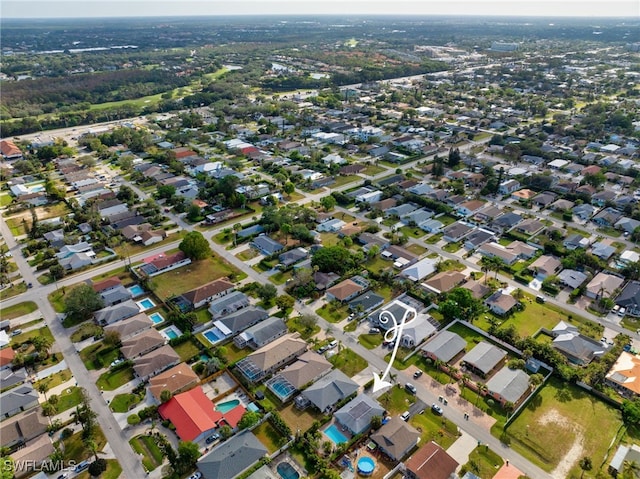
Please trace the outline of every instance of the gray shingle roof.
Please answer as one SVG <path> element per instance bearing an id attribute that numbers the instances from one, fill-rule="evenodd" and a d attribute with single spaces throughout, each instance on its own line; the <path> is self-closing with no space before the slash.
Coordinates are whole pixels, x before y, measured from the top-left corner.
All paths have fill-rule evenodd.
<path id="1" fill-rule="evenodd" d="M 427 343 L 422 349 L 424 352 L 428 352 L 432 354 L 440 360 L 446 363 L 453 359 L 458 354 L 466 348 L 466 341 L 458 335 L 447 330 L 443 330 Z"/>
<path id="2" fill-rule="evenodd" d="M 340 370 L 334 370 L 306 389 L 302 394 L 319 409 L 323 411 L 354 393 L 358 390 L 358 384 L 353 381 Z"/>
<path id="3" fill-rule="evenodd" d="M 487 342 L 483 341 L 478 344 L 462 358 L 462 361 L 470 364 L 485 374 L 489 372 L 506 356 L 506 352 Z"/>
<path id="4" fill-rule="evenodd" d="M 353 434 L 358 434 L 363 432 L 369 427 L 372 417 L 377 416 L 382 416 L 384 409 L 377 401 L 364 394 L 360 394 L 340 409 L 334 414 L 335 418 L 342 424 L 348 428 Z"/>
<path id="5" fill-rule="evenodd" d="M 214 448 L 207 454 L 199 459 L 197 466 L 202 474 L 204 479 L 233 479 L 250 467 L 267 454 L 267 449 L 257 438 L 252 432 L 245 430 L 236 435 Z"/>
<path id="6" fill-rule="evenodd" d="M 529 388 L 529 376 L 523 371 L 519 369 L 511 369 L 504 367 L 499 371 L 488 381 L 486 385 L 489 391 L 501 395 L 505 400 L 516 404 Z"/>

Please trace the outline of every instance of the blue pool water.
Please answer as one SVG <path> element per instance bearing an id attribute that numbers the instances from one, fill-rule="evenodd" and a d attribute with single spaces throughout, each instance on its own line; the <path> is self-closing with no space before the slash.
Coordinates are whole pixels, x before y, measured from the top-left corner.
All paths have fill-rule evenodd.
<path id="1" fill-rule="evenodd" d="M 324 433 L 333 443 L 337 445 L 348 442 L 348 441 L 345 435 L 341 433 L 337 426 L 333 424 L 325 429 Z"/>
<path id="2" fill-rule="evenodd" d="M 156 312 L 149 315 L 149 317 L 155 325 L 156 324 L 159 324 L 165 321 L 162 315 Z"/>
<path id="3" fill-rule="evenodd" d="M 204 353 L 200 355 L 199 358 L 201 361 L 205 361 L 205 362 L 211 359 L 211 358 L 208 354 Z"/>
<path id="4" fill-rule="evenodd" d="M 44 185 L 35 185 L 30 188 L 32 193 L 41 192 L 46 190 L 44 189 L 46 189 Z"/>
<path id="5" fill-rule="evenodd" d="M 220 341 L 221 337 L 220 339 L 212 330 L 210 330 L 203 333 L 204 337 L 212 343 L 216 343 L 216 342 Z"/>
<path id="6" fill-rule="evenodd" d="M 372 473 L 375 468 L 375 463 L 373 459 L 369 457 L 363 457 L 359 459 L 357 464 L 358 472 L 363 475 L 368 475 L 372 474 Z"/>
<path id="7" fill-rule="evenodd" d="M 216 410 L 223 414 L 233 409 L 239 405 L 240 404 L 240 400 L 236 399 L 232 400 L 217 404 L 216 406 Z"/>
<path id="8" fill-rule="evenodd" d="M 133 297 L 136 297 L 141 295 L 145 293 L 144 289 L 139 285 L 137 284 L 129 288 L 127 288 Z"/>
<path id="9" fill-rule="evenodd" d="M 142 311 L 153 308 L 156 305 L 148 298 L 146 298 L 141 301 L 137 303 L 141 310 Z"/>
<path id="10" fill-rule="evenodd" d="M 164 332 L 170 340 L 171 339 L 175 339 L 180 336 L 173 330 L 171 329 L 169 329 L 165 331 Z"/>
<path id="11" fill-rule="evenodd" d="M 289 463 L 285 462 L 281 462 L 276 468 L 278 473 L 282 479 L 299 479 L 300 476 L 296 470 Z"/>

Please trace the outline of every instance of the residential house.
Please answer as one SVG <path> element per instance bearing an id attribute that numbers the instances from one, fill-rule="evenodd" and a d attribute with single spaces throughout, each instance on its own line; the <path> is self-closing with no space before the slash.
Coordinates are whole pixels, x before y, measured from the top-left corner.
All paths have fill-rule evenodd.
<path id="1" fill-rule="evenodd" d="M 0 421 L 1 421 L 19 413 L 36 407 L 39 405 L 38 398 L 38 394 L 30 383 L 26 383 L 0 394 Z"/>
<path id="2" fill-rule="evenodd" d="M 452 360 L 465 350 L 467 344 L 465 340 L 455 333 L 443 329 L 421 348 L 423 355 L 435 361 L 440 361 L 446 364 L 450 364 Z"/>
<path id="3" fill-rule="evenodd" d="M 620 444 L 617 449 L 608 467 L 608 472 L 614 477 L 625 477 L 624 472 L 628 466 L 626 465 L 633 463 L 637 464 L 640 463 L 640 446 L 634 444 L 626 445 Z M 637 474 L 633 475 L 637 477 Z"/>
<path id="4" fill-rule="evenodd" d="M 28 375 L 25 368 L 16 369 L 14 370 L 9 367 L 5 368 L 0 368 L 0 384 L 2 384 L 3 389 L 8 389 L 20 384 L 24 383 L 27 379 Z"/>
<path id="5" fill-rule="evenodd" d="M 487 223 L 492 221 L 506 213 L 501 209 L 501 208 L 492 204 L 489 204 L 483 208 L 473 216 L 473 220 L 482 223 Z"/>
<path id="6" fill-rule="evenodd" d="M 31 410 L 14 416 L 2 423 L 2 434 L 0 437 L 0 446 L 4 448 L 18 448 L 46 432 L 49 422 L 39 409 L 33 409 Z"/>
<path id="7" fill-rule="evenodd" d="M 212 300 L 209 304 L 208 310 L 212 315 L 213 319 L 220 318 L 221 316 L 228 315 L 237 311 L 250 305 L 249 298 L 243 293 L 239 291 L 233 291 L 217 299 Z"/>
<path id="8" fill-rule="evenodd" d="M 112 277 L 99 282 L 94 282 L 90 280 L 88 282 L 91 286 L 94 291 L 100 294 L 117 288 L 123 284 L 120 279 L 116 277 Z"/>
<path id="9" fill-rule="evenodd" d="M 270 317 L 259 322 L 248 328 L 239 334 L 234 338 L 234 342 L 238 348 L 243 348 L 247 346 L 254 350 L 258 349 L 266 345 L 287 333 L 288 329 L 284 321 L 280 318 L 274 317 Z"/>
<path id="10" fill-rule="evenodd" d="M 11 367 L 14 358 L 16 353 L 12 348 L 8 347 L 4 347 L 0 349 L 0 370 L 7 369 Z M 4 383 L 2 386 L 4 390 Z"/>
<path id="11" fill-rule="evenodd" d="M 332 272 L 328 273 L 324 273 L 319 271 L 313 273 L 313 280 L 316 285 L 316 290 L 323 291 L 330 287 L 337 281 L 340 279 L 340 276 Z"/>
<path id="12" fill-rule="evenodd" d="M 523 220 L 522 216 L 516 213 L 512 212 L 508 212 L 498 217 L 490 224 L 489 228 L 494 231 L 501 234 L 504 232 L 509 230 L 514 227 L 518 224 Z"/>
<path id="13" fill-rule="evenodd" d="M 586 249 L 590 245 L 589 239 L 584 237 L 581 235 L 576 233 L 569 236 L 563 241 L 563 245 L 566 249 L 571 251 L 580 248 Z"/>
<path id="14" fill-rule="evenodd" d="M 349 302 L 349 309 L 353 312 L 366 313 L 375 309 L 382 305 L 384 302 L 384 297 L 373 292 L 369 291 L 355 298 Z"/>
<path id="15" fill-rule="evenodd" d="M 454 223 L 453 223 L 443 229 L 443 239 L 450 243 L 455 243 L 459 242 L 466 236 L 474 230 L 474 227 L 465 223 L 459 221 Z"/>
<path id="16" fill-rule="evenodd" d="M 519 257 L 516 253 L 509 250 L 505 247 L 499 244 L 494 242 L 490 242 L 482 245 L 479 247 L 478 252 L 481 255 L 487 257 L 494 257 L 499 258 L 507 265 L 511 265 L 518 261 Z"/>
<path id="17" fill-rule="evenodd" d="M 600 272 L 587 284 L 585 294 L 586 296 L 592 299 L 599 299 L 603 297 L 611 297 L 624 283 L 624 279 L 609 273 L 604 272 Z"/>
<path id="18" fill-rule="evenodd" d="M 507 354 L 505 351 L 485 341 L 481 341 L 472 349 L 462 357 L 461 361 L 466 367 L 471 369 L 476 373 L 485 378 L 491 376 L 505 361 Z"/>
<path id="19" fill-rule="evenodd" d="M 552 342 L 552 347 L 557 350 L 566 357 L 570 362 L 580 365 L 586 365 L 596 358 L 600 357 L 606 352 L 607 346 L 600 342 L 580 334 L 577 328 L 562 321 L 552 329 L 552 334 L 554 338 Z"/>
<path id="20" fill-rule="evenodd" d="M 485 284 L 475 280 L 469 280 L 460 287 L 470 291 L 472 295 L 475 299 L 482 299 L 491 292 L 491 288 Z"/>
<path id="21" fill-rule="evenodd" d="M 594 215 L 596 208 L 590 204 L 584 203 L 585 204 L 578 205 L 572 208 L 572 213 L 582 221 L 586 221 L 590 219 Z"/>
<path id="22" fill-rule="evenodd" d="M 309 251 L 303 248 L 295 248 L 279 255 L 279 263 L 285 267 L 290 266 L 309 257 Z"/>
<path id="23" fill-rule="evenodd" d="M 19 147 L 17 147 L 13 141 L 5 139 L 0 141 L 0 152 L 5 160 L 17 160 L 22 158 L 23 156 L 22 152 Z"/>
<path id="24" fill-rule="evenodd" d="M 270 256 L 279 252 L 284 249 L 283 245 L 268 236 L 261 234 L 252 241 L 250 245 L 261 253 L 266 256 Z"/>
<path id="25" fill-rule="evenodd" d="M 584 273 L 577 271 L 569 269 L 565 269 L 557 275 L 559 280 L 561 284 L 573 289 L 579 288 L 586 280 L 588 276 Z"/>
<path id="26" fill-rule="evenodd" d="M 626 250 L 621 253 L 619 259 L 618 257 L 618 262 L 622 264 L 622 265 L 626 265 L 634 263 L 640 261 L 640 254 L 634 251 L 630 250 Z"/>
<path id="27" fill-rule="evenodd" d="M 62 246 L 56 256 L 58 260 L 62 260 L 74 254 L 84 253 L 92 257 L 95 256 L 91 244 L 83 241 L 73 245 L 66 245 Z"/>
<path id="28" fill-rule="evenodd" d="M 420 302 L 408 296 L 404 295 L 397 298 L 382 308 L 369 315 L 368 320 L 372 326 L 378 327 L 386 331 L 387 330 L 394 327 L 391 317 L 395 318 L 396 323 L 400 323 L 403 317 L 407 315 L 407 321 L 414 317 L 414 312 L 423 309 L 424 305 Z"/>
<path id="29" fill-rule="evenodd" d="M 495 374 L 487 381 L 486 385 L 488 393 L 492 398 L 500 403 L 504 407 L 506 403 L 511 403 L 517 408 L 525 398 L 530 389 L 529 375 L 520 369 L 512 369 L 504 367 Z"/>
<path id="30" fill-rule="evenodd" d="M 335 405 L 344 400 L 358 391 L 359 385 L 341 371 L 335 368 L 328 374 L 321 378 L 301 393 L 302 397 L 296 399 L 296 404 L 304 404 L 304 402 L 309 402 L 315 406 L 321 413 L 331 413 Z"/>
<path id="31" fill-rule="evenodd" d="M 104 332 L 115 331 L 118 335 L 121 341 L 124 341 L 152 327 L 153 323 L 149 317 L 144 313 L 139 313 L 139 314 L 113 324 L 108 325 L 104 328 Z"/>
<path id="32" fill-rule="evenodd" d="M 35 470 L 43 470 L 52 463 L 50 457 L 55 451 L 51 438 L 46 434 L 42 434 L 35 439 L 25 444 L 25 446 L 10 454 L 14 464 L 28 465 L 28 467 L 23 467 L 17 468 L 14 472 L 16 479 L 20 479 L 30 474 Z"/>
<path id="33" fill-rule="evenodd" d="M 500 290 L 498 290 L 483 302 L 486 306 L 493 312 L 498 315 L 504 316 L 510 313 L 519 303 L 514 297 L 509 294 L 504 293 Z"/>
<path id="34" fill-rule="evenodd" d="M 545 208 L 554 202 L 557 197 L 557 194 L 547 191 L 545 191 L 535 196 L 532 203 L 540 208 Z"/>
<path id="35" fill-rule="evenodd" d="M 603 190 L 592 195 L 591 199 L 591 203 L 597 206 L 601 207 L 605 205 L 605 204 L 614 200 L 616 196 L 616 193 L 610 190 Z"/>
<path id="36" fill-rule="evenodd" d="M 426 281 L 422 283 L 423 288 L 436 294 L 446 293 L 463 283 L 466 278 L 464 274 L 460 272 L 451 270 L 453 271 L 445 271 L 438 273 Z"/>
<path id="37" fill-rule="evenodd" d="M 432 441 L 424 445 L 409 458 L 405 463 L 405 477 L 408 479 L 451 479 L 454 475 L 459 463 L 454 459 L 439 445 Z"/>
<path id="38" fill-rule="evenodd" d="M 216 299 L 226 296 L 230 292 L 234 290 L 235 285 L 226 279 L 222 278 L 205 284 L 193 290 L 187 292 L 181 295 L 181 299 L 192 309 L 197 309 Z"/>
<path id="39" fill-rule="evenodd" d="M 537 193 L 529 189 L 522 189 L 512 193 L 511 196 L 514 199 L 525 202 L 531 200 Z"/>
<path id="40" fill-rule="evenodd" d="M 376 400 L 365 394 L 361 393 L 346 404 L 334 413 L 335 420 L 349 431 L 353 435 L 365 433 L 370 428 L 371 420 L 374 416 L 382 417 L 385 410 Z"/>
<path id="41" fill-rule="evenodd" d="M 201 381 L 198 376 L 188 364 L 183 362 L 153 377 L 149 381 L 149 391 L 155 399 L 160 403 L 161 397 L 163 391 L 168 391 L 174 396 L 195 387 Z"/>
<path id="42" fill-rule="evenodd" d="M 459 216 L 464 217 L 469 217 L 474 215 L 484 208 L 486 202 L 478 200 L 469 200 L 457 205 L 456 211 Z"/>
<path id="43" fill-rule="evenodd" d="M 495 234 L 492 232 L 481 228 L 475 230 L 464 238 L 464 246 L 466 250 L 472 251 L 484 244 L 490 241 L 495 241 Z"/>
<path id="44" fill-rule="evenodd" d="M 289 363 L 306 351 L 307 347 L 307 342 L 300 338 L 299 333 L 293 333 L 281 337 L 259 349 L 237 363 L 237 368 L 250 382 L 257 383 L 283 366 Z"/>
<path id="45" fill-rule="evenodd" d="M 119 304 L 132 298 L 131 292 L 123 286 L 120 285 L 113 288 L 100 292 L 100 296 L 102 300 L 104 305 L 107 307 Z"/>
<path id="46" fill-rule="evenodd" d="M 61 228 L 56 230 L 50 231 L 43 234 L 44 239 L 47 240 L 51 247 L 57 249 L 61 248 L 65 243 L 65 239 L 64 230 Z"/>
<path id="47" fill-rule="evenodd" d="M 317 354 L 315 351 L 308 351 L 299 356 L 295 362 L 285 368 L 266 382 L 267 387 L 283 402 L 289 400 L 297 391 L 314 382 L 332 370 L 332 364 L 322 355 Z"/>
<path id="48" fill-rule="evenodd" d="M 339 231 L 345 226 L 346 226 L 346 222 L 342 220 L 334 218 L 335 219 L 330 219 L 320 224 L 316 227 L 316 231 L 321 232 L 337 233 Z"/>
<path id="49" fill-rule="evenodd" d="M 414 227 L 419 225 L 430 220 L 434 216 L 434 212 L 423 208 L 421 208 L 410 213 L 406 215 L 401 218 L 401 222 L 406 225 Z"/>
<path id="50" fill-rule="evenodd" d="M 519 223 L 515 228 L 516 231 L 529 236 L 532 236 L 540 232 L 545 228 L 545 224 L 538 220 L 534 219 L 528 219 Z"/>
<path id="51" fill-rule="evenodd" d="M 563 211 L 570 211 L 575 205 L 576 204 L 572 201 L 567 200 L 562 198 L 557 200 L 550 205 L 551 210 L 562 212 Z"/>
<path id="52" fill-rule="evenodd" d="M 605 379 L 605 384 L 617 390 L 619 394 L 627 398 L 634 398 L 640 395 L 640 356 L 634 354 L 629 352 L 623 351 L 614 364 L 607 373 Z"/>
<path id="53" fill-rule="evenodd" d="M 186 256 L 182 251 L 167 256 L 164 254 L 155 255 L 151 257 L 143 259 L 143 265 L 138 268 L 138 271 L 143 275 L 149 277 L 153 277 L 168 271 L 182 267 L 191 263 L 191 259 Z"/>
<path id="54" fill-rule="evenodd" d="M 73 253 L 59 260 L 59 264 L 66 270 L 74 271 L 83 267 L 91 265 L 96 254 L 84 253 Z"/>
<path id="55" fill-rule="evenodd" d="M 233 337 L 246 329 L 259 323 L 269 317 L 268 313 L 262 308 L 254 306 L 250 306 L 248 307 L 231 313 L 224 316 L 219 319 L 214 319 L 213 324 L 222 335 L 222 337 Z"/>
<path id="56" fill-rule="evenodd" d="M 542 280 L 548 277 L 556 274 L 562 267 L 560 260 L 552 256 L 548 255 L 543 255 L 538 258 L 528 267 L 531 271 L 535 273 L 537 278 Z"/>
<path id="57" fill-rule="evenodd" d="M 415 254 L 400 246 L 392 245 L 382 252 L 381 255 L 383 259 L 390 259 L 394 261 L 394 266 L 403 267 L 415 263 L 418 259 L 418 255 Z"/>
<path id="58" fill-rule="evenodd" d="M 94 312 L 94 320 L 100 325 L 108 325 L 134 316 L 141 312 L 138 306 L 133 300 L 129 299 L 121 303 L 98 310 Z"/>
<path id="59" fill-rule="evenodd" d="M 614 224 L 614 228 L 622 231 L 627 234 L 632 234 L 636 228 L 640 227 L 640 221 L 630 218 L 626 217 L 622 217 Z"/>
<path id="60" fill-rule="evenodd" d="M 246 410 L 244 406 L 240 404 L 229 411 L 221 412 L 214 408 L 213 404 L 203 391 L 202 387 L 198 386 L 178 394 L 157 408 L 161 418 L 170 421 L 175 427 L 177 436 L 183 441 L 199 442 L 203 440 L 217 428 L 225 424 L 234 429 Z"/>
<path id="61" fill-rule="evenodd" d="M 371 439 L 378 447 L 382 451 L 393 460 L 400 461 L 417 445 L 420 437 L 420 432 L 412 426 L 396 415 L 387 421 L 380 429 L 371 435 Z"/>
<path id="62" fill-rule="evenodd" d="M 202 479 L 233 479 L 239 476 L 263 458 L 268 455 L 268 451 L 252 432 L 248 430 L 244 430 L 229 439 L 216 446 L 198 460 L 197 466 L 202 475 Z"/>
<path id="63" fill-rule="evenodd" d="M 399 340 L 402 347 L 410 349 L 415 347 L 437 332 L 438 322 L 427 313 L 418 313 L 416 317 L 410 322 L 405 325 Z"/>
<path id="64" fill-rule="evenodd" d="M 437 220 L 433 219 L 424 222 L 418 225 L 419 228 L 428 233 L 436 234 L 440 232 L 444 228 L 444 224 Z"/>
<path id="65" fill-rule="evenodd" d="M 417 282 L 436 272 L 437 266 L 437 261 L 432 258 L 424 258 L 416 263 L 404 269 L 399 275 L 404 278 L 408 279 L 412 281 Z"/>
<path id="66" fill-rule="evenodd" d="M 125 359 L 130 360 L 148 353 L 166 344 L 168 340 L 154 328 L 150 328 L 137 335 L 122 341 L 120 352 Z"/>
<path id="67" fill-rule="evenodd" d="M 334 300 L 342 302 L 347 302 L 356 297 L 366 289 L 366 287 L 353 281 L 352 279 L 346 279 L 327 290 L 326 295 L 327 302 Z"/>
<path id="68" fill-rule="evenodd" d="M 133 367 L 136 376 L 143 381 L 145 381 L 171 367 L 181 362 L 181 359 L 171 346 L 165 345 L 146 354 L 135 359 Z"/>
<path id="69" fill-rule="evenodd" d="M 499 184 L 498 193 L 502 195 L 510 195 L 515 192 L 521 188 L 521 184 L 517 180 L 513 179 L 508 179 Z"/>
<path id="70" fill-rule="evenodd" d="M 363 245 L 363 251 L 368 252 L 374 245 L 378 247 L 380 251 L 385 250 L 390 244 L 388 240 L 377 235 L 365 232 L 358 235 L 358 242 Z"/>
<path id="71" fill-rule="evenodd" d="M 600 211 L 592 218 L 592 222 L 602 227 L 613 227 L 618 220 L 622 217 L 622 213 L 615 209 L 611 207 L 606 207 Z"/>
<path id="72" fill-rule="evenodd" d="M 595 256 L 599 257 L 603 260 L 608 261 L 611 257 L 616 251 L 616 247 L 612 246 L 608 241 L 604 240 L 599 242 L 594 243 L 591 247 L 591 253 Z"/>
<path id="73" fill-rule="evenodd" d="M 626 309 L 625 314 L 636 317 L 640 316 L 640 281 L 629 281 L 615 300 L 615 303 L 621 307 Z"/>

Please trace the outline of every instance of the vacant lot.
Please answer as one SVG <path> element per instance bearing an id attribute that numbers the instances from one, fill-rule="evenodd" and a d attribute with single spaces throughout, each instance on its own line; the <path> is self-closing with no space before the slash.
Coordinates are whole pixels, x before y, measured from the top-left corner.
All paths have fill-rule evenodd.
<path id="1" fill-rule="evenodd" d="M 31 301 L 20 303 L 15 305 L 2 309 L 2 320 L 13 319 L 33 312 L 37 310 L 37 305 Z"/>
<path id="2" fill-rule="evenodd" d="M 368 364 L 366 360 L 350 349 L 343 348 L 339 353 L 328 359 L 332 364 L 346 374 L 347 376 L 352 377 L 360 372 L 368 366 Z"/>
<path id="3" fill-rule="evenodd" d="M 604 458 L 611 443 L 622 424 L 619 411 L 572 385 L 563 383 L 552 378 L 537 394 L 530 404 L 508 428 L 503 439 L 510 443 L 511 447 L 545 470 L 552 471 L 555 477 L 580 477 L 578 462 L 581 457 Z M 498 436 L 502 434 L 501 428 L 494 427 L 493 433 Z M 597 471 L 594 466 L 594 476 Z"/>
<path id="4" fill-rule="evenodd" d="M 194 262 L 189 265 L 167 272 L 155 277 L 150 280 L 150 286 L 159 298 L 164 299 L 187 292 L 207 283 L 223 277 L 230 277 L 237 280 L 242 279 L 242 275 L 237 269 L 220 257 L 217 256 Z"/>

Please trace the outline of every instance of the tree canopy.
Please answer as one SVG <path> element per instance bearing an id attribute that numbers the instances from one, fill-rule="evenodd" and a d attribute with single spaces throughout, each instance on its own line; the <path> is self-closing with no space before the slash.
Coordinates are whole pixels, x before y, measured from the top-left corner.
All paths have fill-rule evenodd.
<path id="1" fill-rule="evenodd" d="M 312 258 L 312 265 L 317 266 L 320 271 L 328 273 L 329 272 L 334 272 L 341 275 L 355 266 L 355 261 L 350 251 L 343 247 L 339 246 L 331 246 L 318 249 L 314 254 Z"/>
<path id="2" fill-rule="evenodd" d="M 95 311 L 103 307 L 104 305 L 103 301 L 97 292 L 90 286 L 86 284 L 82 284 L 71 290 L 66 296 L 64 300 L 66 313 L 82 320 L 88 319 L 93 311 Z"/>
<path id="3" fill-rule="evenodd" d="M 187 256 L 193 260 L 201 260 L 206 258 L 211 255 L 211 249 L 209 243 L 199 231 L 193 231 L 186 234 L 179 246 L 179 249 L 184 252 Z"/>

